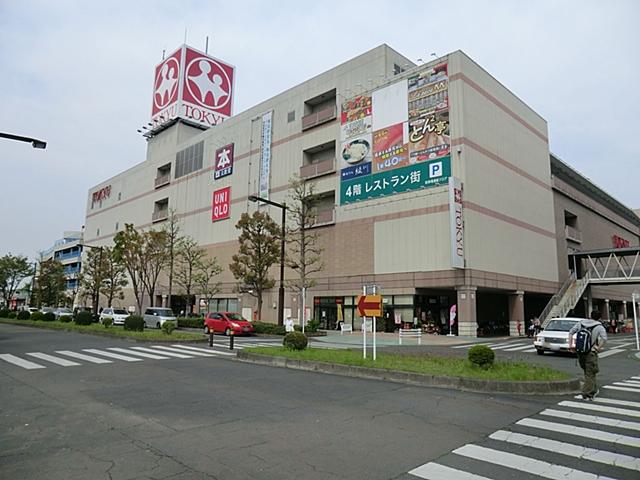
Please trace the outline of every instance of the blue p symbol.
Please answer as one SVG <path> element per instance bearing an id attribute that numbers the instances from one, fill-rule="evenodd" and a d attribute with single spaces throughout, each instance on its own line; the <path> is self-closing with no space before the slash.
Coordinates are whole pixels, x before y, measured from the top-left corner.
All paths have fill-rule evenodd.
<path id="1" fill-rule="evenodd" d="M 442 162 L 436 162 L 434 163 L 429 165 L 429 176 L 430 178 L 443 176 L 442 175 Z"/>

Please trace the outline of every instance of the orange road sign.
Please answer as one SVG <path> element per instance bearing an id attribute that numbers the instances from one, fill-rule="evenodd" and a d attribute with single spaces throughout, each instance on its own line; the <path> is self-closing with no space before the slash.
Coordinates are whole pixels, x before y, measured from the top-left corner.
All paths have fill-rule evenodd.
<path id="1" fill-rule="evenodd" d="M 357 305 L 358 311 L 360 316 L 365 317 L 382 317 L 382 299 L 381 295 L 359 295 L 357 301 Z"/>

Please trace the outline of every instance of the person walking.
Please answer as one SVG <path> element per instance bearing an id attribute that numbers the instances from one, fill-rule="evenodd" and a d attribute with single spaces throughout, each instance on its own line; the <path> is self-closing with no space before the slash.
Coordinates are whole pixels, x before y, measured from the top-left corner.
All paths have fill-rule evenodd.
<path id="1" fill-rule="evenodd" d="M 602 351 L 607 340 L 607 335 L 606 330 L 600 321 L 601 315 L 599 311 L 594 310 L 591 315 L 591 319 L 583 319 L 579 322 L 569 331 L 570 343 L 570 351 L 577 353 L 579 365 L 584 372 L 584 380 L 582 388 L 582 399 L 591 401 L 599 392 L 596 381 L 596 375 L 599 371 L 598 362 L 598 353 Z"/>

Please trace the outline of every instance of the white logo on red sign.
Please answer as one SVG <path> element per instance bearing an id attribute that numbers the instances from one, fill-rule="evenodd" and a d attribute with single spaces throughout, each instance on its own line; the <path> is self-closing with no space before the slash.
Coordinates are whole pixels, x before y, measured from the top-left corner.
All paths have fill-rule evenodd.
<path id="1" fill-rule="evenodd" d="M 179 68 L 179 64 L 176 58 L 172 57 L 167 59 L 159 70 L 156 77 L 154 87 L 154 105 L 159 110 L 163 109 L 175 100 L 178 87 Z"/>
<path id="2" fill-rule="evenodd" d="M 201 106 L 212 109 L 221 109 L 227 105 L 231 98 L 231 81 L 224 68 L 218 62 L 203 56 L 192 59 L 187 66 L 185 74 L 186 78 L 186 86 L 194 101 Z"/>
<path id="3" fill-rule="evenodd" d="M 232 143 L 219 149 L 215 153 L 215 162 L 214 179 L 218 179 L 231 174 L 233 170 L 234 148 L 234 144 Z"/>
<path id="4" fill-rule="evenodd" d="M 212 215 L 212 222 L 225 219 L 230 217 L 230 187 L 226 187 L 224 188 L 213 192 Z"/>

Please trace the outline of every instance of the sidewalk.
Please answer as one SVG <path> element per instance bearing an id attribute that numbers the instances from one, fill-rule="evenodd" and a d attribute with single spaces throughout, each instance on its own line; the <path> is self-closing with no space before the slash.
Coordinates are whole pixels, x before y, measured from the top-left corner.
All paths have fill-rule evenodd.
<path id="1" fill-rule="evenodd" d="M 480 338 L 461 336 L 450 336 L 444 335 L 422 334 L 421 344 L 427 346 L 449 346 L 470 343 L 486 343 L 486 339 Z M 327 331 L 327 335 L 322 337 L 313 337 L 313 342 L 320 342 L 349 345 L 357 345 L 361 346 L 363 342 L 363 335 L 361 331 L 341 334 L 337 331 Z M 390 333 L 376 332 L 376 344 L 382 346 L 399 346 L 399 337 L 398 333 Z M 412 346 L 417 346 L 417 339 L 403 339 L 403 345 Z M 367 345 L 371 345 L 373 340 L 371 332 L 367 332 Z M 506 337 L 491 337 L 492 341 L 498 341 Z"/>

